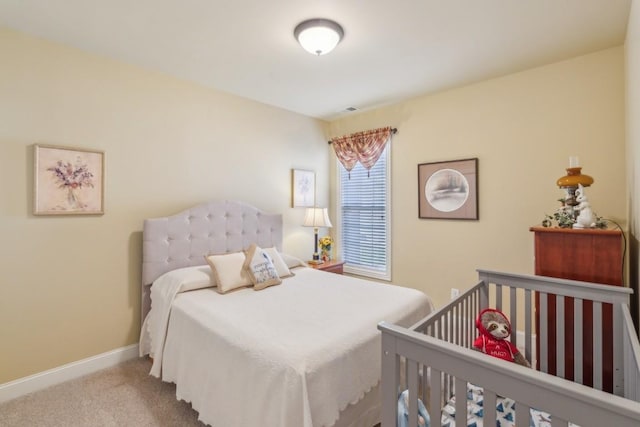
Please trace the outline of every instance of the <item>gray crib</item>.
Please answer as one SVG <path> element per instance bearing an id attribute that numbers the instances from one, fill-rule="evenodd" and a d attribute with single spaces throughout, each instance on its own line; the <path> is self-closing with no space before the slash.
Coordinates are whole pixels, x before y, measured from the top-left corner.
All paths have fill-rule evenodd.
<path id="1" fill-rule="evenodd" d="M 409 390 L 408 426 L 418 426 L 418 400 L 423 401 L 430 415 L 432 427 L 441 425 L 442 410 L 446 405 L 455 409 L 452 413 L 458 427 L 467 426 L 468 387 L 480 388 L 483 399 L 481 422 L 485 427 L 497 425 L 496 403 L 507 397 L 514 402 L 514 424 L 529 427 L 534 410 L 547 414 L 550 426 L 640 426 L 640 347 L 628 307 L 630 289 L 626 288 L 545 277 L 478 270 L 479 283 L 441 309 L 408 329 L 384 322 L 378 326 L 382 333 L 382 427 L 396 426 L 399 392 Z M 475 320 L 479 312 L 486 307 L 496 308 L 507 314 L 512 324 L 512 340 L 538 371 L 491 357 L 470 349 L 476 335 Z M 584 355 L 578 350 L 568 358 L 563 345 L 557 345 L 553 355 L 549 354 L 548 335 L 553 331 L 556 342 L 563 343 L 567 327 L 564 314 L 565 300 L 573 303 L 574 311 L 571 328 L 575 349 L 583 349 L 583 324 L 592 316 L 593 352 L 587 365 L 592 367 L 591 386 L 583 385 Z M 603 312 L 613 317 L 612 394 L 603 390 L 603 323 Z M 548 322 L 549 306 L 555 306 L 555 322 L 552 329 Z M 536 306 L 539 321 L 537 341 L 533 329 Z M 565 359 L 572 359 L 573 371 L 568 373 Z M 549 369 L 551 359 L 555 361 L 552 376 Z M 588 300 L 589 317 L 583 308 Z M 456 400 L 456 390 L 462 391 Z M 535 352 L 536 341 L 540 348 Z"/>

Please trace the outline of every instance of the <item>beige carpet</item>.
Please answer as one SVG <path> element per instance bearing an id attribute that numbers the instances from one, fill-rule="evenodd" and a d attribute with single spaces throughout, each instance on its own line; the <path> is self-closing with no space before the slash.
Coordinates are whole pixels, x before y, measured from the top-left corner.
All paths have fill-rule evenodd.
<path id="1" fill-rule="evenodd" d="M 26 426 L 31 427 L 115 426 L 205 426 L 197 420 L 197 412 L 188 404 L 175 398 L 175 385 L 162 382 L 158 379 L 148 375 L 151 365 L 149 359 L 143 358 L 125 362 L 115 367 L 111 368 L 0 404 L 0 427 Z"/>

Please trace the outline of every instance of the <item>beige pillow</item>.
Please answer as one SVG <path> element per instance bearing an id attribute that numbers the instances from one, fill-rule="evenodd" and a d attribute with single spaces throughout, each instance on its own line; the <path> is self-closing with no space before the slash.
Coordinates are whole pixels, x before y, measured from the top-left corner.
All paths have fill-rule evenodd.
<path id="1" fill-rule="evenodd" d="M 286 263 L 280 254 L 275 247 L 263 249 L 270 257 L 277 272 L 280 278 L 285 278 L 293 275 Z"/>
<path id="2" fill-rule="evenodd" d="M 307 266 L 306 262 L 294 256 L 282 253 L 281 257 L 289 269 L 292 269 L 296 267 L 303 266 Z M 293 271 L 292 274 L 293 276 Z"/>
<path id="3" fill-rule="evenodd" d="M 276 269 L 271 258 L 267 252 L 253 243 L 247 251 L 243 267 L 248 273 L 254 286 L 254 290 L 260 290 L 264 288 L 282 283 L 282 281 L 279 277 Z"/>
<path id="4" fill-rule="evenodd" d="M 252 285 L 250 279 L 244 270 L 243 266 L 245 259 L 245 254 L 242 252 L 237 252 L 220 255 L 213 255 L 205 256 L 206 261 L 210 266 L 216 280 L 218 292 L 223 294 L 231 290 Z"/>

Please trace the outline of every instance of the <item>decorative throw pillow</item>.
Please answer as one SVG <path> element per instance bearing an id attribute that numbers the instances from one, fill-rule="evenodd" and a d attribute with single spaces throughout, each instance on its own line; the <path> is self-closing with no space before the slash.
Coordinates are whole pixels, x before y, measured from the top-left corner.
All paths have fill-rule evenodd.
<path id="1" fill-rule="evenodd" d="M 280 254 L 275 247 L 270 247 L 272 248 L 268 248 L 262 249 L 267 253 L 271 259 L 279 277 L 281 278 L 285 278 L 293 275 L 288 266 Z"/>
<path id="2" fill-rule="evenodd" d="M 276 269 L 271 258 L 267 252 L 255 244 L 252 244 L 246 254 L 246 258 L 244 264 L 244 268 L 248 273 L 254 286 L 254 290 L 260 290 L 267 287 L 280 284 L 282 281 L 279 277 Z"/>
<path id="3" fill-rule="evenodd" d="M 220 255 L 213 255 L 205 256 L 206 261 L 210 266 L 216 280 L 218 293 L 225 293 L 231 290 L 252 285 L 250 279 L 244 270 L 243 266 L 245 259 L 245 254 L 242 252 L 237 252 Z"/>

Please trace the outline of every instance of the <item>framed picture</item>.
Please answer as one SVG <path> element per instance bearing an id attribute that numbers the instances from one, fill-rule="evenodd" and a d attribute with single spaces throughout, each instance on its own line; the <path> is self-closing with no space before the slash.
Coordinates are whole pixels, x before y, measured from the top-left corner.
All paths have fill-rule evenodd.
<path id="1" fill-rule="evenodd" d="M 41 145 L 34 145 L 34 215 L 100 215 L 104 213 L 104 152 L 75 148 Z"/>
<path id="2" fill-rule="evenodd" d="M 478 205 L 478 158 L 418 164 L 419 218 L 437 219 L 479 220 Z"/>
<path id="3" fill-rule="evenodd" d="M 292 169 L 292 207 L 314 207 L 315 203 L 315 172 L 311 171 L 296 169 Z"/>

